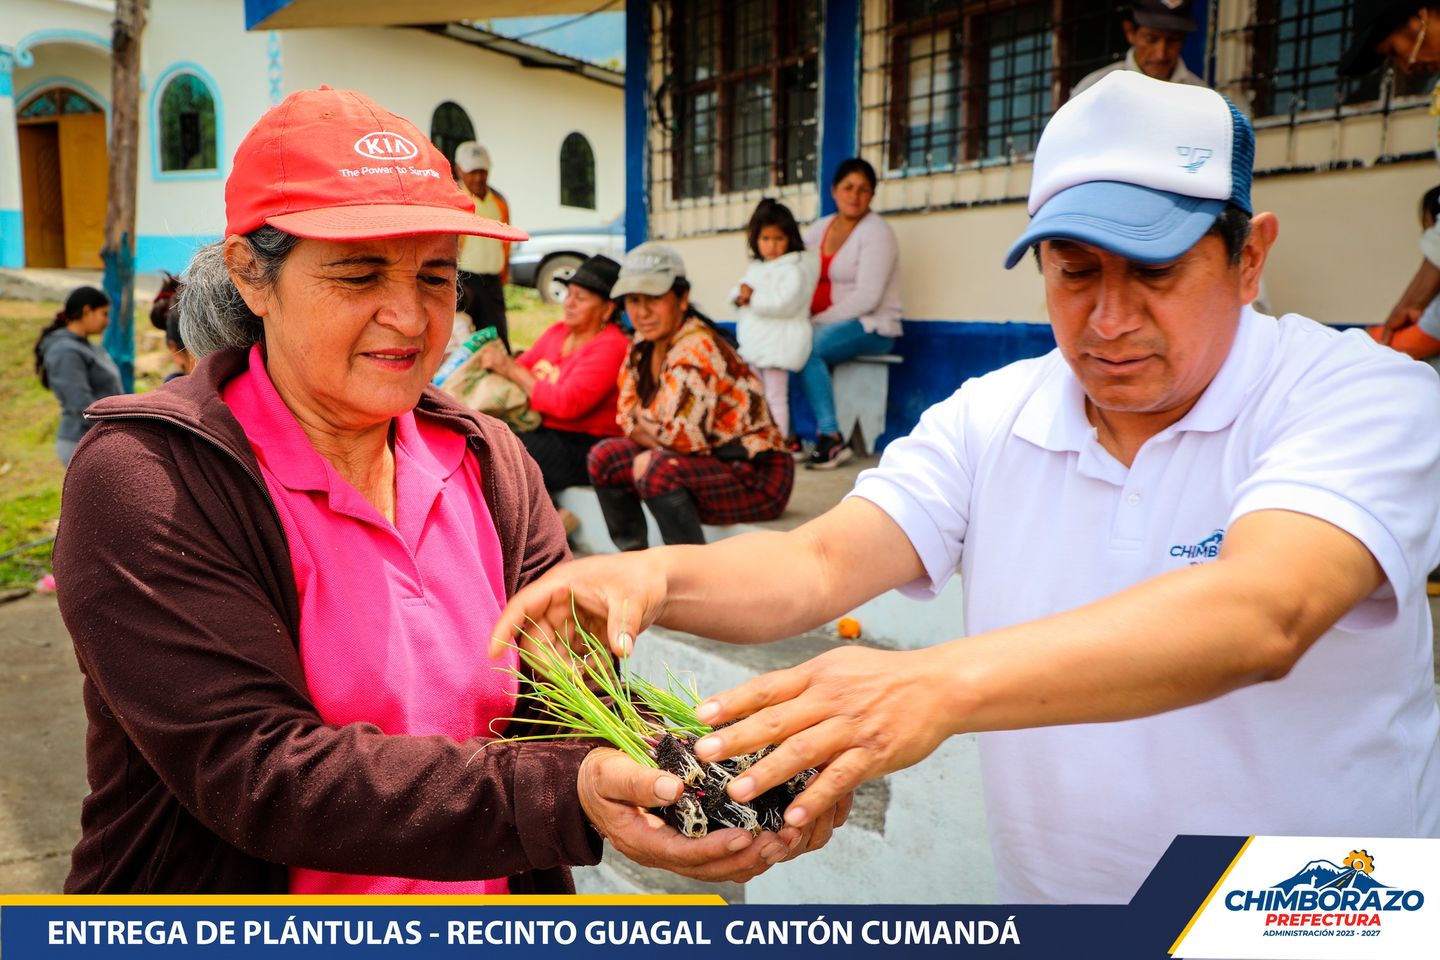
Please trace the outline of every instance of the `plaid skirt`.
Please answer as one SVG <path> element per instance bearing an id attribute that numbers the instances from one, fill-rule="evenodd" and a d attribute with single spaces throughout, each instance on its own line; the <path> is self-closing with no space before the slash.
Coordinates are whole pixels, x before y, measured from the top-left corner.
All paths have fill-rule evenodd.
<path id="1" fill-rule="evenodd" d="M 626 487 L 645 500 L 676 489 L 685 489 L 694 497 L 701 522 L 717 525 L 772 520 L 780 516 L 788 502 L 794 482 L 794 460 L 784 451 L 765 452 L 750 460 L 728 461 L 711 456 L 682 454 L 655 448 L 649 468 L 643 477 L 634 477 L 633 460 L 646 449 L 628 438 L 618 437 L 599 441 L 590 451 L 587 464 L 591 482 L 597 487 Z"/>

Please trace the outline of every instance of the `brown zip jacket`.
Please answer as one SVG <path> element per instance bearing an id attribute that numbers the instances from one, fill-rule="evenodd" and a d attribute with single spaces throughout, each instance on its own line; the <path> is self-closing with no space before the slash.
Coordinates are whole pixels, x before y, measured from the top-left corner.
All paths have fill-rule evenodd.
<path id="1" fill-rule="evenodd" d="M 285 893 L 289 864 L 328 871 L 452 880 L 508 876 L 512 893 L 573 892 L 567 865 L 598 863 L 601 843 L 583 815 L 575 787 L 580 762 L 593 745 L 575 742 L 504 744 L 385 734 L 370 725 L 327 726 L 311 705 L 297 649 L 299 609 L 287 542 L 245 433 L 219 395 L 221 386 L 249 366 L 246 350 L 232 349 L 209 356 L 192 373 L 151 394 L 109 397 L 86 412 L 98 424 L 88 432 L 66 474 L 60 530 L 54 552 L 59 605 L 84 676 L 89 793 L 66 893 Z M 569 556 L 563 532 L 536 467 L 503 423 L 474 414 L 428 387 L 415 411 L 464 434 L 482 469 L 485 497 L 501 541 L 507 596 Z"/>

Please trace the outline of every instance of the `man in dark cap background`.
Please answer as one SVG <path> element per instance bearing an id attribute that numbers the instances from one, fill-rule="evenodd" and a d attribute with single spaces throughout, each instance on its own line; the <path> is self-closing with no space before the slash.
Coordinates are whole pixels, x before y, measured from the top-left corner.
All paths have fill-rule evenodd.
<path id="1" fill-rule="evenodd" d="M 1121 70 L 1140 72 L 1158 80 L 1205 86 L 1204 80 L 1190 70 L 1181 59 L 1181 49 L 1188 35 L 1198 29 L 1191 13 L 1192 0 L 1138 0 L 1132 5 L 1130 16 L 1122 24 L 1130 48 L 1124 58 L 1085 76 L 1072 90 L 1072 96 L 1085 90 L 1107 74 Z"/>

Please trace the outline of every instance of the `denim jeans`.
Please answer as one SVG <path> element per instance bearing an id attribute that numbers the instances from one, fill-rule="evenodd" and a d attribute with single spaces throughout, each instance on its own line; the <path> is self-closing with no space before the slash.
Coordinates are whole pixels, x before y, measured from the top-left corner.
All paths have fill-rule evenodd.
<path id="1" fill-rule="evenodd" d="M 890 352 L 894 345 L 894 338 L 866 332 L 858 319 L 815 326 L 811 355 L 800 374 L 802 388 L 815 416 L 819 435 L 835 434 L 839 432 L 830 367 L 860 355 L 883 354 Z"/>

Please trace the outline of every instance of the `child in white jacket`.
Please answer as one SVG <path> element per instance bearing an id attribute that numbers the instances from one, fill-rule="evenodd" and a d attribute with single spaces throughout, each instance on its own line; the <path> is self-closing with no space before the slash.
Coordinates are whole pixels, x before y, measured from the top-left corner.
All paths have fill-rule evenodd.
<path id="1" fill-rule="evenodd" d="M 737 308 L 737 336 L 740 354 L 759 374 L 774 421 L 794 453 L 800 449 L 797 441 L 792 446 L 788 400 L 789 372 L 803 369 L 811 350 L 812 327 L 809 318 L 809 306 L 818 278 L 818 261 L 805 251 L 799 228 L 789 208 L 769 198 L 761 200 L 747 226 L 747 241 L 754 258 L 737 288 L 731 294 Z"/>

